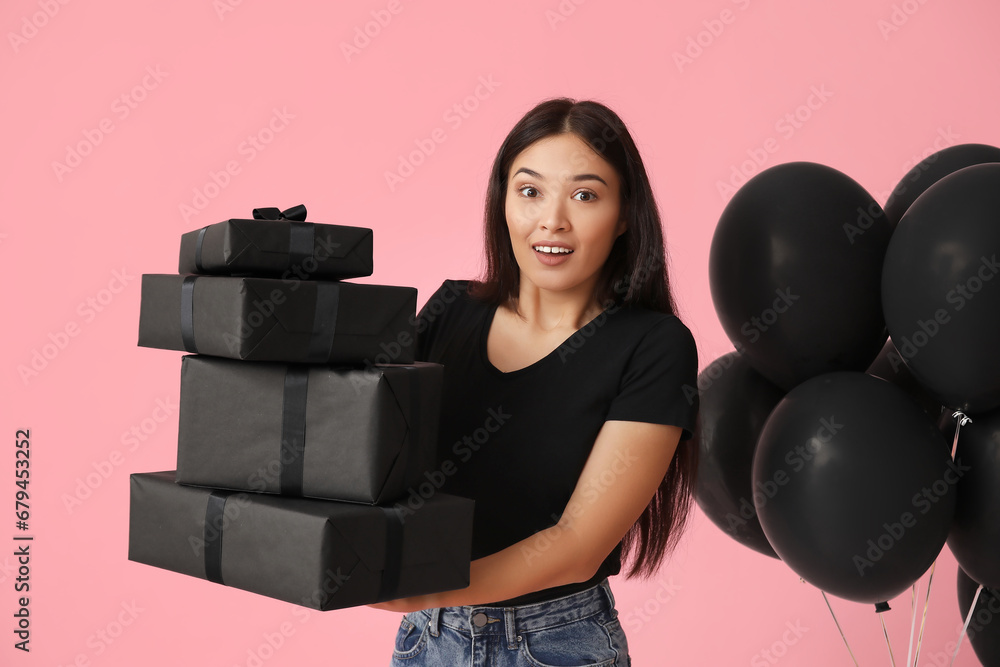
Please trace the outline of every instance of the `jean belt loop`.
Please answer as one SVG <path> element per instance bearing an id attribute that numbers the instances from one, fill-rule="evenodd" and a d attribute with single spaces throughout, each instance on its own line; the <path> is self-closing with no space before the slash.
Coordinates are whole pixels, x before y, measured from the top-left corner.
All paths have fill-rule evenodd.
<path id="1" fill-rule="evenodd" d="M 510 607 L 504 609 L 506 637 L 508 642 L 508 649 L 514 649 L 518 648 L 518 630 L 515 621 L 515 609 Z"/>
<path id="2" fill-rule="evenodd" d="M 599 586 L 603 589 L 608 599 L 609 604 L 611 609 L 615 608 L 615 600 L 608 581 L 609 580 L 605 579 L 600 582 Z"/>
<path id="3" fill-rule="evenodd" d="M 432 637 L 438 637 L 440 633 L 440 622 L 441 608 L 433 608 L 431 611 L 431 615 L 429 623 L 429 631 Z"/>

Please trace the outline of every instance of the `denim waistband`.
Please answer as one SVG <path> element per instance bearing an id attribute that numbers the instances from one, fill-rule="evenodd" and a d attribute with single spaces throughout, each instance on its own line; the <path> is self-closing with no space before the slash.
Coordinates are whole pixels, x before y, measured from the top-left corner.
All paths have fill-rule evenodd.
<path id="1" fill-rule="evenodd" d="M 502 607 L 479 605 L 436 608 L 414 612 L 414 621 L 421 620 L 429 623 L 431 635 L 438 636 L 441 624 L 468 635 L 480 635 L 491 634 L 506 635 L 512 644 L 518 633 L 542 630 L 586 618 L 601 612 L 613 609 L 615 602 L 608 581 L 605 579 L 593 587 L 562 597 L 538 603 L 509 607 Z"/>

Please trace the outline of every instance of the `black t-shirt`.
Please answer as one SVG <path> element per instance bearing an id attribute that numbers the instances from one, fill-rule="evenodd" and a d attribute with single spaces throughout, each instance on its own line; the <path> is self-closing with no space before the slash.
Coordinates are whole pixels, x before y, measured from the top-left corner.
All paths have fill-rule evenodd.
<path id="1" fill-rule="evenodd" d="M 683 439 L 690 439 L 697 410 L 697 395 L 688 400 L 697 378 L 697 353 L 692 334 L 676 316 L 633 307 L 611 306 L 539 362 L 505 374 L 489 363 L 485 345 L 496 307 L 467 295 L 468 281 L 448 280 L 432 295 L 419 313 L 417 359 L 445 365 L 437 470 L 446 473 L 442 491 L 475 499 L 472 559 L 488 556 L 557 523 L 569 500 L 600 429 L 606 420 L 640 421 L 684 427 Z M 580 591 L 621 570 L 620 542 L 588 582 L 555 587 L 492 604 L 503 606 L 538 602 Z M 607 489 L 592 489 L 599 503 L 599 493 L 613 492 L 613 481 Z"/>

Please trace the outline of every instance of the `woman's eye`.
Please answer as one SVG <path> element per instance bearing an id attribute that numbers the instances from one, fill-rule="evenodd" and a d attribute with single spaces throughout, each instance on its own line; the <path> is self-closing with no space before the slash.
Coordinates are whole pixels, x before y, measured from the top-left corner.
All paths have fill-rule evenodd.
<path id="1" fill-rule="evenodd" d="M 532 186 L 522 186 L 519 190 L 520 193 L 525 196 L 531 198 L 537 197 L 538 192 L 536 188 Z"/>
<path id="2" fill-rule="evenodd" d="M 573 196 L 579 201 L 591 201 L 597 197 L 594 193 L 586 191 L 580 191 Z M 582 199 L 579 197 L 583 197 Z"/>

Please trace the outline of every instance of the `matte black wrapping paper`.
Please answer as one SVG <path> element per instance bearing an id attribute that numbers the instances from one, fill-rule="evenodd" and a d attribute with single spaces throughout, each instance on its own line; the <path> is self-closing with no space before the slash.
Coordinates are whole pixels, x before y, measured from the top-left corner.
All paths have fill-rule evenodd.
<path id="1" fill-rule="evenodd" d="M 300 363 L 410 363 L 414 360 L 416 288 L 323 281 L 307 281 L 241 277 L 145 274 L 142 278 L 138 345 L 146 347 L 186 351 L 235 359 Z"/>
<path id="2" fill-rule="evenodd" d="M 177 482 L 203 486 L 377 504 L 396 501 L 424 482 L 424 473 L 435 468 L 443 366 L 427 363 L 359 368 L 324 365 L 292 365 L 265 362 L 251 363 L 190 354 L 182 359 L 177 468 Z"/>
<path id="3" fill-rule="evenodd" d="M 132 474 L 129 528 L 129 560 L 201 578 L 318 610 L 345 608 L 386 600 L 468 587 L 473 507 L 474 501 L 437 492 L 415 508 L 401 504 L 393 508 L 252 493 L 226 493 L 174 483 L 174 472 Z"/>
<path id="4" fill-rule="evenodd" d="M 373 273 L 373 231 L 367 228 L 280 220 L 230 219 L 181 235 L 179 273 L 267 277 L 289 279 L 335 280 L 369 276 Z"/>

